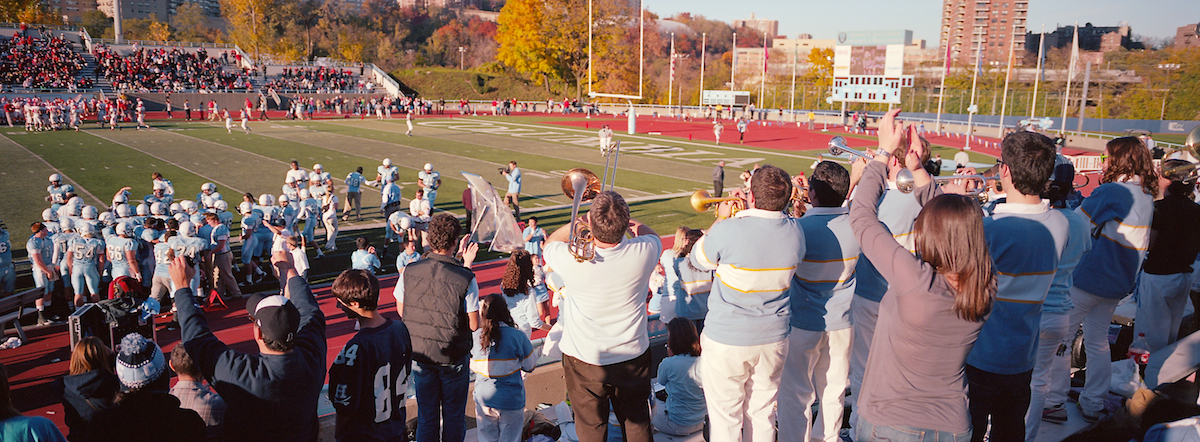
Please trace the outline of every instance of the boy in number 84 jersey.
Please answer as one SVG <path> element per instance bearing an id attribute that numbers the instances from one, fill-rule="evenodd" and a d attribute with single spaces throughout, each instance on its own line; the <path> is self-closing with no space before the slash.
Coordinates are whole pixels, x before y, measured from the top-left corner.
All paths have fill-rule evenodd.
<path id="1" fill-rule="evenodd" d="M 332 290 L 341 309 L 351 318 L 356 320 L 361 328 L 346 344 L 329 370 L 329 398 L 337 411 L 335 437 L 336 441 L 404 441 L 406 417 L 404 405 L 412 360 L 412 345 L 408 330 L 403 322 L 391 320 L 380 315 L 378 310 L 379 282 L 369 270 L 345 270 L 333 283 Z"/>

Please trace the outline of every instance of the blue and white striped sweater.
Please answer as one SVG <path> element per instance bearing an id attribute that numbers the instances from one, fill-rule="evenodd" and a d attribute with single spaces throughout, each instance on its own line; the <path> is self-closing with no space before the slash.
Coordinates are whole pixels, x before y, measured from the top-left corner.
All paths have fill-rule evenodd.
<path id="1" fill-rule="evenodd" d="M 793 276 L 791 287 L 791 301 L 792 315 L 790 323 L 792 327 L 812 331 L 830 331 L 846 329 L 851 326 L 849 314 L 850 303 L 855 291 L 855 273 L 861 251 L 850 225 L 847 207 L 831 208 L 812 208 L 800 220 L 806 243 L 806 254 Z"/>
<path id="2" fill-rule="evenodd" d="M 1153 215 L 1153 196 L 1145 193 L 1140 184 L 1140 179 L 1127 182 L 1107 183 L 1095 189 L 1076 211 L 1091 223 L 1093 242 L 1092 248 L 1082 259 L 1076 270 L 1074 281 L 1075 287 L 1097 296 L 1112 299 L 1120 299 L 1132 292 L 1137 274 L 1148 248 L 1150 228 Z"/>
<path id="3" fill-rule="evenodd" d="M 805 240 L 797 219 L 787 217 L 784 213 L 753 209 L 741 210 L 734 218 L 716 223 L 695 245 L 691 257 L 694 266 L 702 270 L 717 270 L 708 302 L 709 310 L 705 325 L 705 335 L 722 344 L 734 346 L 750 346 L 778 342 L 787 338 L 791 313 L 788 296 L 793 273 L 805 254 Z"/>
<path id="4" fill-rule="evenodd" d="M 1034 365 L 1043 304 L 1050 289 L 1068 234 L 1068 221 L 1060 212 L 1049 210 L 1048 202 L 1037 204 L 1023 204 L 1005 203 L 997 206 L 994 215 L 984 220 L 985 233 L 997 276 L 997 293 L 992 309 L 967 360 L 968 364 L 988 372 L 1000 374 L 1016 374 L 1032 370 Z"/>
<path id="5" fill-rule="evenodd" d="M 1073 306 L 1069 293 L 1076 267 L 1080 262 L 1083 256 L 1091 249 L 1093 240 L 1090 236 L 1090 225 L 1086 219 L 1077 213 L 1069 209 L 1055 209 L 1067 218 L 1069 227 L 1067 243 L 1060 258 L 1051 288 L 1043 305 L 1043 313 L 1049 313 L 1064 314 L 1070 311 Z"/>
<path id="6" fill-rule="evenodd" d="M 902 193 L 897 190 L 894 182 L 888 182 L 888 188 L 883 195 L 878 206 L 879 219 L 903 247 L 911 251 L 915 250 L 911 234 L 915 220 L 922 208 L 913 195 Z M 881 301 L 889 286 L 886 280 L 865 256 L 860 255 L 857 265 L 855 294 L 866 299 L 877 302 Z"/>

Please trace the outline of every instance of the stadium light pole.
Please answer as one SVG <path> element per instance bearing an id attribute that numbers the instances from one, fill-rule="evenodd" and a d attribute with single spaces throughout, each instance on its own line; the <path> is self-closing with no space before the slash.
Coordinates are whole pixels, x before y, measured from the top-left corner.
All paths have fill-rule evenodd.
<path id="1" fill-rule="evenodd" d="M 113 0 L 113 9 L 114 31 L 114 39 L 116 44 L 122 44 L 123 40 L 122 36 L 123 32 L 122 27 L 122 18 L 121 13 L 120 0 Z"/>
<path id="2" fill-rule="evenodd" d="M 464 65 L 464 57 L 465 49 L 463 46 L 459 46 L 457 50 L 457 51 L 460 55 L 460 70 L 465 70 Z"/>
<path id="3" fill-rule="evenodd" d="M 1171 76 L 1171 71 L 1176 70 L 1181 68 L 1181 64 L 1177 63 L 1164 63 L 1162 64 L 1158 64 L 1158 68 L 1165 71 L 1167 75 L 1167 85 L 1170 86 Z M 1160 120 L 1165 120 L 1165 107 L 1170 90 L 1171 89 L 1167 88 L 1163 98 L 1160 114 Z"/>
<path id="4" fill-rule="evenodd" d="M 703 99 L 704 85 L 705 62 L 706 60 L 706 33 L 702 33 L 701 64 L 700 76 L 699 81 L 700 97 L 698 103 L 702 108 L 704 105 Z"/>
<path id="5" fill-rule="evenodd" d="M 977 80 L 980 68 L 983 39 L 981 38 L 976 42 L 976 57 L 973 69 L 973 75 L 971 95 L 971 103 L 968 109 L 968 122 L 965 137 L 965 150 L 971 150 L 970 141 L 973 134 L 973 115 L 977 112 L 976 97 Z M 981 36 L 980 27 L 975 27 L 975 36 Z"/>

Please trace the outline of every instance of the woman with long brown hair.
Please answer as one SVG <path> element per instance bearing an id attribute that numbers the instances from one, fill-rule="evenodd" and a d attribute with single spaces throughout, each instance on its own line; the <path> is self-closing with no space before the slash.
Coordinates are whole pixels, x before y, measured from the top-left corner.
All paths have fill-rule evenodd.
<path id="1" fill-rule="evenodd" d="M 538 359 L 528 338 L 513 327 L 514 323 L 506 304 L 500 295 L 494 294 L 479 299 L 479 328 L 474 332 L 475 342 L 472 351 L 470 366 L 476 377 L 474 394 L 478 429 L 479 442 L 519 442 L 523 427 L 525 392 L 522 372 L 532 372 Z"/>
<path id="2" fill-rule="evenodd" d="M 514 327 L 523 332 L 529 337 L 534 329 L 549 331 L 551 327 L 541 319 L 545 314 L 540 310 L 544 309 L 543 302 L 549 300 L 547 293 L 547 299 L 537 299 L 535 292 L 532 288 L 535 277 L 534 265 L 531 253 L 523 249 L 518 249 L 511 255 L 501 283 L 502 292 L 514 323 Z"/>
<path id="3" fill-rule="evenodd" d="M 657 431 L 678 436 L 690 435 L 702 429 L 707 412 L 702 383 L 697 362 L 702 351 L 698 331 L 691 321 L 682 317 L 677 317 L 667 324 L 668 336 L 667 357 L 663 359 L 658 368 L 657 382 L 666 387 L 666 400 L 659 399 L 655 401 L 652 424 Z"/>
<path id="4" fill-rule="evenodd" d="M 82 440 L 92 419 L 96 413 L 110 407 L 113 403 L 116 394 L 121 387 L 114 370 L 113 352 L 96 336 L 89 336 L 81 340 L 72 351 L 68 373 L 61 381 L 61 398 L 64 410 L 64 420 L 70 430 L 71 440 Z"/>
<path id="5" fill-rule="evenodd" d="M 878 203 L 886 188 L 888 152 L 894 152 L 903 143 L 901 131 L 893 123 L 897 110 L 888 113 L 880 123 L 880 154 L 871 162 L 856 161 L 854 168 L 863 172 L 850 213 L 851 224 L 863 253 L 891 285 L 881 304 L 877 327 L 860 392 L 856 392 L 859 421 L 855 422 L 857 440 L 877 440 L 922 431 L 961 441 L 971 434 L 965 374 L 966 359 L 989 312 L 996 289 L 996 278 L 987 246 L 979 202 L 971 196 L 941 195 L 918 159 L 924 149 L 918 140 L 912 140 L 905 163 L 916 181 L 915 197 L 924 205 L 913 226 L 915 256 L 899 244 L 879 220 Z"/>
<path id="6" fill-rule="evenodd" d="M 1076 211 L 1093 225 L 1093 243 L 1090 251 L 1085 254 L 1076 269 L 1070 294 L 1074 307 L 1069 314 L 1068 336 L 1073 336 L 1082 324 L 1087 362 L 1087 378 L 1078 402 L 1084 419 L 1093 423 L 1099 419 L 1108 390 L 1111 377 L 1111 367 L 1109 355 L 1108 326 L 1118 302 L 1133 291 L 1137 273 L 1149 247 L 1154 198 L 1158 193 L 1159 185 L 1149 150 L 1136 137 L 1124 137 L 1109 141 L 1102 157 L 1101 185 L 1092 191 Z"/>

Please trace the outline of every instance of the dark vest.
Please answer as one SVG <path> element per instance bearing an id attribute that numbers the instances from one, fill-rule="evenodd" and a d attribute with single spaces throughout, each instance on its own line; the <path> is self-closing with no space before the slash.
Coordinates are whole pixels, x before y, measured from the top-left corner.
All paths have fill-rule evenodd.
<path id="1" fill-rule="evenodd" d="M 426 258 L 406 266 L 403 274 L 404 292 L 404 323 L 408 327 L 412 339 L 414 360 L 423 363 L 448 364 L 460 363 L 470 351 L 473 339 L 465 309 L 465 297 L 470 283 L 474 278 L 473 271 L 462 266 L 453 258 L 430 252 Z"/>

